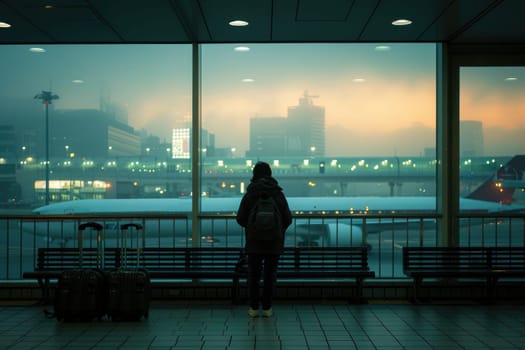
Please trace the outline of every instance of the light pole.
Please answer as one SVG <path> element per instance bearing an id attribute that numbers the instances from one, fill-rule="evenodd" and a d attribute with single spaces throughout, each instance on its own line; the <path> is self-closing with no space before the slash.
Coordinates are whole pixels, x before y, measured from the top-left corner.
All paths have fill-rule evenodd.
<path id="1" fill-rule="evenodd" d="M 48 105 L 52 103 L 52 100 L 60 99 L 58 95 L 53 95 L 51 91 L 43 91 L 33 97 L 36 99 L 42 100 L 42 102 L 45 106 L 45 188 L 45 205 L 49 204 L 49 126 L 48 109 Z"/>

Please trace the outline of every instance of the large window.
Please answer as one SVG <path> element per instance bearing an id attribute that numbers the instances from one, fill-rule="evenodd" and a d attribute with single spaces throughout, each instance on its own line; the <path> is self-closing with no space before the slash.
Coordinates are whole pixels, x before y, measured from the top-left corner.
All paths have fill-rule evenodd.
<path id="1" fill-rule="evenodd" d="M 269 161 L 289 196 L 345 197 L 366 196 L 435 196 L 435 44 L 259 44 L 254 45 L 203 45 L 201 58 L 202 124 L 200 150 L 192 150 L 192 59 L 190 45 L 106 45 L 2 46 L 4 84 L 0 87 L 2 148 L 0 157 L 6 173 L 14 163 L 18 169 L 15 174 L 3 175 L 1 202 L 23 202 L 35 205 L 51 202 L 89 198 L 179 197 L 192 195 L 191 151 L 202 152 L 202 197 L 240 197 L 249 183 L 252 165 L 258 160 Z M 50 132 L 46 138 L 46 120 Z"/>
<path id="2" fill-rule="evenodd" d="M 32 206 L 52 202 L 91 198 L 173 197 L 191 194 L 189 143 L 180 139 L 179 128 L 191 119 L 191 45 L 87 45 L 5 46 L 0 47 L 2 62 L 2 83 L 0 87 L 1 118 L 0 167 L 16 164 L 16 174 L 2 174 L 0 203 L 27 203 Z M 49 127 L 49 134 L 46 138 L 46 119 Z M 46 195 L 46 181 L 50 190 Z"/>
<path id="3" fill-rule="evenodd" d="M 251 168 L 258 159 L 269 162 L 287 194 L 292 197 L 435 196 L 435 110 L 435 44 L 256 44 L 250 45 L 203 45 L 202 50 L 202 128 L 203 174 L 202 191 L 205 195 L 214 197 L 239 196 L 245 191 L 251 176 Z M 368 203 L 357 204 L 356 210 L 379 209 Z M 345 203 L 343 210 L 353 206 L 349 203 Z M 384 202 L 382 209 L 392 204 Z"/>
<path id="4" fill-rule="evenodd" d="M 523 138 L 525 131 L 525 103 L 522 97 L 525 92 L 525 67 L 461 67 L 460 75 L 460 191 L 463 196 L 468 196 L 485 182 L 489 178 L 493 178 L 498 181 L 486 183 L 488 189 L 491 184 L 495 191 L 485 193 L 493 193 L 494 198 L 485 198 L 503 204 L 521 204 L 525 203 L 522 178 L 522 165 L 516 164 L 511 158 L 524 153 Z M 461 210 L 469 210 L 468 203 L 462 202 Z"/>

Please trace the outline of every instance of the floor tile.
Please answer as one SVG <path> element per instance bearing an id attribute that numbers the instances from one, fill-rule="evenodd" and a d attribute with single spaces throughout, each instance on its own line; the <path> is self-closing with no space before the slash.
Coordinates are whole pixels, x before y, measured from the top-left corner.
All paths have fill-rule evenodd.
<path id="1" fill-rule="evenodd" d="M 396 304 L 387 305 L 303 304 L 279 304 L 274 307 L 275 316 L 269 319 L 248 319 L 245 306 L 191 304 L 187 305 L 173 305 L 154 302 L 148 319 L 137 322 L 126 322 L 120 323 L 104 320 L 88 323 L 59 323 L 44 317 L 41 306 L 0 307 L 0 349 L 119 349 L 124 350 L 147 349 L 199 349 L 203 350 L 214 349 L 262 349 L 266 350 L 325 349 L 381 349 L 419 349 L 525 349 L 525 305 L 457 305 L 453 306 Z"/>

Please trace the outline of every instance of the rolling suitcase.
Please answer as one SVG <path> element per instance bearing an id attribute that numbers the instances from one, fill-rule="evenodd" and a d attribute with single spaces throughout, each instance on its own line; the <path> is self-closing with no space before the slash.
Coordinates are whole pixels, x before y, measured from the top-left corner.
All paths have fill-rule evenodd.
<path id="1" fill-rule="evenodd" d="M 53 316 L 59 321 L 90 321 L 95 318 L 100 319 L 106 314 L 106 307 L 107 289 L 105 277 L 102 271 L 96 268 L 83 268 L 83 231 L 88 228 L 94 229 L 97 233 L 97 242 L 101 243 L 100 236 L 103 229 L 102 225 L 92 222 L 79 225 L 79 265 L 78 269 L 64 271 L 59 277 L 54 299 L 54 312 Z M 96 264 L 100 268 L 102 263 L 100 251 L 99 249 Z"/>
<path id="2" fill-rule="evenodd" d="M 94 269 L 65 270 L 60 276 L 55 294 L 54 309 L 54 315 L 58 321 L 91 321 L 96 318 L 101 319 L 106 313 L 105 301 L 106 297 L 107 289 L 105 285 L 105 278 L 102 271 Z"/>
<path id="3" fill-rule="evenodd" d="M 142 226 L 138 224 L 125 224 L 121 225 L 122 239 L 122 266 L 116 270 L 110 271 L 107 275 L 108 287 L 109 291 L 107 312 L 109 317 L 114 321 L 135 321 L 143 318 L 147 318 L 149 314 L 149 308 L 151 296 L 151 284 L 149 275 L 147 271 L 139 268 L 140 251 L 139 246 L 139 231 L 142 230 Z M 136 254 L 136 268 L 128 268 L 128 262 L 127 233 L 129 228 L 134 228 L 137 236 L 137 246 L 134 251 Z"/>

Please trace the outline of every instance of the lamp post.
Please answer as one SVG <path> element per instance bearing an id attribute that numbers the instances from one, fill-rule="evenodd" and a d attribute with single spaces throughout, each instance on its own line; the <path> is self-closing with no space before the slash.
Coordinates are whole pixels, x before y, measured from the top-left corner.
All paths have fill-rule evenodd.
<path id="1" fill-rule="evenodd" d="M 48 109 L 48 105 L 52 103 L 52 100 L 60 99 L 58 95 L 53 95 L 51 91 L 43 91 L 35 96 L 34 99 L 42 100 L 42 102 L 45 106 L 45 188 L 45 205 L 49 204 L 49 126 Z"/>

